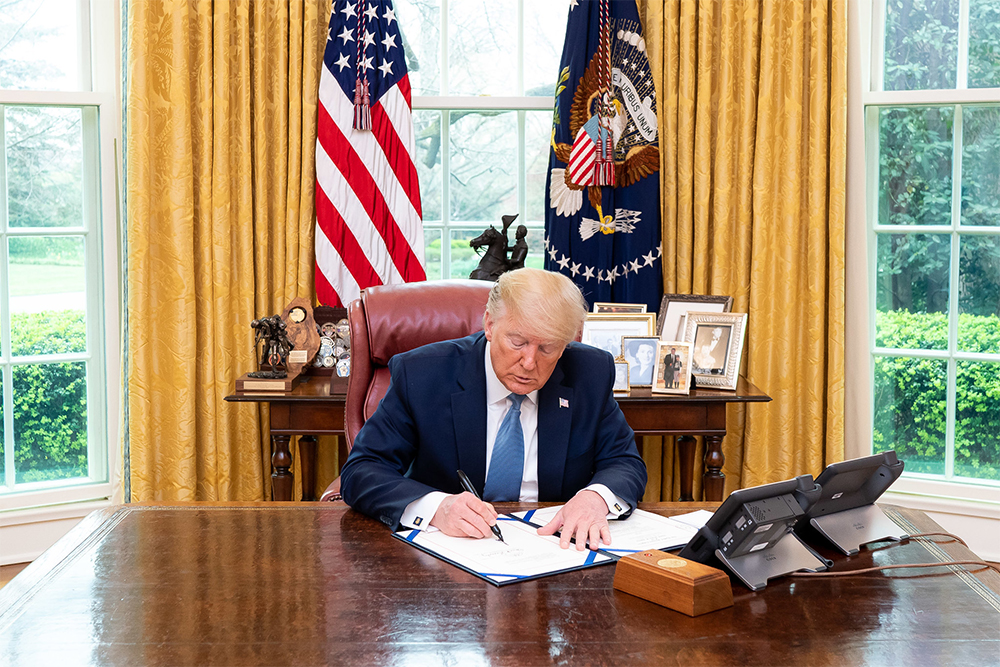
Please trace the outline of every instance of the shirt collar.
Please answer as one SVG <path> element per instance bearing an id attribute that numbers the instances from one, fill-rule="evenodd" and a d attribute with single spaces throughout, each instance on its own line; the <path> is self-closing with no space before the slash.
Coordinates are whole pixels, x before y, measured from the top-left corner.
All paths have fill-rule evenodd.
<path id="1" fill-rule="evenodd" d="M 487 394 L 487 405 L 492 405 L 506 399 L 512 392 L 504 386 L 497 376 L 493 367 L 490 354 L 490 341 L 486 342 L 484 365 L 485 363 L 485 367 Z M 525 396 L 527 400 L 536 405 L 538 390 L 534 390 Z"/>

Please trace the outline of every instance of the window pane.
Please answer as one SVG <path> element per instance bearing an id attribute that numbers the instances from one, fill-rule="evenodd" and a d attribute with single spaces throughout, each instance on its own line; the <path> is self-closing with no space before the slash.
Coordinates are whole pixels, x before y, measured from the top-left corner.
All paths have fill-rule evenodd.
<path id="1" fill-rule="evenodd" d="M 944 89 L 956 87 L 959 0 L 886 0 L 884 54 L 884 89 L 888 91 L 927 89 Z"/>
<path id="2" fill-rule="evenodd" d="M 1000 87 L 1000 14 L 1000 4 L 995 0 L 969 0 L 969 60 L 968 83 L 969 88 Z"/>
<path id="3" fill-rule="evenodd" d="M 21 365 L 12 367 L 13 385 L 16 483 L 20 483 L 87 476 L 87 434 L 86 371 L 85 362 Z"/>
<path id="4" fill-rule="evenodd" d="M 83 225 L 82 210 L 83 199 L 82 172 L 82 110 L 75 108 L 5 107 L 5 137 L 7 152 L 7 186 L 9 223 L 11 227 L 62 227 Z"/>
<path id="5" fill-rule="evenodd" d="M 424 233 L 425 247 L 424 251 L 425 259 L 425 270 L 427 280 L 438 280 L 442 278 L 442 268 L 443 264 L 442 249 L 442 230 L 439 228 L 428 228 L 424 227 Z"/>
<path id="6" fill-rule="evenodd" d="M 874 418 L 873 449 L 875 453 L 896 449 L 898 457 L 905 462 L 907 472 L 944 474 L 946 406 L 947 362 L 943 360 L 921 359 L 897 357 L 876 357 L 874 367 Z"/>
<path id="7" fill-rule="evenodd" d="M 47 90 L 81 90 L 80 71 L 90 63 L 81 63 L 79 36 L 77 29 L 79 0 L 5 0 L 0 6 L 0 88 Z"/>
<path id="8" fill-rule="evenodd" d="M 525 152 L 526 174 L 526 211 L 527 223 L 544 223 L 544 197 L 549 155 L 549 140 L 552 128 L 552 114 L 549 110 L 544 112 L 530 111 L 525 113 Z"/>
<path id="9" fill-rule="evenodd" d="M 945 225 L 951 223 L 952 135 L 954 110 L 950 108 L 914 108 L 882 109 L 880 113 L 879 206 L 879 223 L 895 225 Z"/>
<path id="10" fill-rule="evenodd" d="M 958 349 L 965 352 L 988 353 L 1000 353 L 1000 236 L 961 236 L 960 241 Z"/>
<path id="11" fill-rule="evenodd" d="M 956 425 L 954 472 L 956 476 L 1000 480 L 1000 364 L 984 362 L 960 362 L 957 367 Z"/>
<path id="12" fill-rule="evenodd" d="M 962 188 L 962 225 L 975 225 L 1000 226 L 1000 107 L 967 107 L 962 108 L 963 126 Z"/>
<path id="13" fill-rule="evenodd" d="M 516 112 L 484 111 L 451 111 L 450 115 L 451 123 L 450 201 L 451 219 L 456 222 L 473 221 L 487 221 L 499 223 L 502 214 L 514 214 L 518 212 L 517 189 L 517 151 L 518 133 Z"/>
<path id="14" fill-rule="evenodd" d="M 438 111 L 422 111 L 418 110 L 413 112 L 416 142 L 416 158 L 421 197 L 422 217 L 423 221 L 436 222 L 442 220 L 441 143 L 441 121 L 442 113 Z"/>
<path id="15" fill-rule="evenodd" d="M 6 455 L 4 415 L 4 395 L 2 376 L 0 374 L 0 488 L 6 487 Z"/>
<path id="16" fill-rule="evenodd" d="M 478 265 L 481 258 L 470 246 L 469 241 L 479 236 L 483 231 L 465 230 L 450 230 L 451 246 L 450 251 L 451 257 L 449 278 L 468 278 L 470 274 Z"/>
<path id="17" fill-rule="evenodd" d="M 78 236 L 68 237 L 22 237 L 9 239 L 9 296 L 11 323 L 11 347 L 13 356 L 66 353 L 81 353 L 86 351 L 86 339 L 84 322 L 85 294 L 84 239 Z"/>
<path id="18" fill-rule="evenodd" d="M 526 267 L 533 268 L 544 269 L 544 228 L 539 227 L 531 228 L 529 226 L 526 240 L 529 250 L 528 256 L 524 263 Z"/>
<path id="19" fill-rule="evenodd" d="M 464 0 L 449 3 L 448 22 L 449 75 L 448 92 L 453 95 L 487 95 L 510 96 L 518 95 L 517 84 L 517 0 Z"/>
<path id="20" fill-rule="evenodd" d="M 901 234 L 897 235 L 877 234 L 876 345 L 882 347 L 913 349 L 947 349 L 950 243 L 948 235 Z"/>
<path id="21" fill-rule="evenodd" d="M 550 97 L 554 94 L 567 24 L 567 4 L 565 0 L 526 0 L 524 4 L 524 95 Z"/>
<path id="22" fill-rule="evenodd" d="M 393 4 L 405 50 L 407 71 L 413 95 L 440 95 L 440 0 L 399 0 Z"/>

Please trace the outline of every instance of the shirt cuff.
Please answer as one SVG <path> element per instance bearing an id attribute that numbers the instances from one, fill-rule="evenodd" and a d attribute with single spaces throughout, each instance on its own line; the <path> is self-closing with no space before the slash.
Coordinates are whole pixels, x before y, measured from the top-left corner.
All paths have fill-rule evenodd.
<path id="1" fill-rule="evenodd" d="M 592 484 L 582 490 L 589 490 L 598 493 L 604 500 L 609 510 L 607 518 L 610 520 L 616 518 L 629 511 L 630 507 L 628 503 L 613 494 L 609 488 L 602 484 Z"/>
<path id="2" fill-rule="evenodd" d="M 449 495 L 443 492 L 433 491 L 407 505 L 400 519 L 400 524 L 407 528 L 415 528 L 429 532 L 438 531 L 436 527 L 430 526 L 430 522 L 436 513 L 441 503 Z"/>

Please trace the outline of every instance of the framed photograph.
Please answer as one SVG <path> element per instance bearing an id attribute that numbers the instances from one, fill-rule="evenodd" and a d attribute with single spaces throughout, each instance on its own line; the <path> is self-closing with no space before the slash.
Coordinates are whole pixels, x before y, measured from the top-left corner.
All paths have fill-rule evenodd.
<path id="1" fill-rule="evenodd" d="M 691 343 L 672 341 L 667 342 L 659 341 L 657 355 L 657 359 L 651 392 L 669 394 L 689 394 L 691 382 Z"/>
<path id="2" fill-rule="evenodd" d="M 595 302 L 593 306 L 593 312 L 596 314 L 634 314 L 647 312 L 647 304 L 641 304 L 610 303 L 604 302 Z"/>
<path id="3" fill-rule="evenodd" d="M 686 327 L 684 316 L 688 311 L 709 312 L 730 312 L 733 304 L 733 298 L 729 296 L 704 295 L 665 294 L 662 298 L 660 308 L 657 316 L 656 333 L 663 341 L 684 340 L 684 332 Z"/>
<path id="4" fill-rule="evenodd" d="M 656 357 L 658 338 L 654 336 L 622 336 L 622 343 L 623 355 L 629 366 L 629 387 L 648 387 L 652 385 Z"/>
<path id="5" fill-rule="evenodd" d="M 603 349 L 611 353 L 613 357 L 617 358 L 623 355 L 621 341 L 623 336 L 654 336 L 655 315 L 651 313 L 637 313 L 635 314 L 589 314 L 584 324 L 581 338 L 581 342 Z"/>
<path id="6" fill-rule="evenodd" d="M 613 393 L 628 393 L 629 389 L 629 365 L 627 361 L 615 361 L 615 379 L 613 387 Z"/>
<path id="7" fill-rule="evenodd" d="M 746 313 L 721 313 L 688 311 L 686 318 L 684 341 L 692 344 L 691 359 L 692 373 L 696 378 L 698 386 L 735 390 L 739 373 L 746 323 Z"/>

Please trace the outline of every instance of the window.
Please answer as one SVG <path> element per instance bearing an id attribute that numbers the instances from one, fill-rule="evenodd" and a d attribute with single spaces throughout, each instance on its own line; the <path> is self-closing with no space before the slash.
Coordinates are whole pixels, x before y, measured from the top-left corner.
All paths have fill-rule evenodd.
<path id="1" fill-rule="evenodd" d="M 1000 40 L 1000 5 L 993 0 L 877 0 L 874 4 L 870 90 L 864 94 L 868 184 L 868 230 L 873 412 L 873 447 L 876 452 L 895 449 L 911 474 L 933 479 L 1000 486 Z"/>
<path id="2" fill-rule="evenodd" d="M 500 229 L 502 215 L 518 214 L 517 224 L 528 227 L 528 266 L 543 267 L 544 201 L 553 100 L 569 5 L 563 0 L 399 0 L 395 4 L 407 57 L 407 68 L 413 94 L 414 119 L 425 238 L 425 257 L 428 279 L 467 278 L 480 260 L 468 243 L 491 224 Z M 509 239 L 513 242 L 515 228 L 509 229 Z"/>
<path id="3" fill-rule="evenodd" d="M 0 17 L 0 313 L 0 509 L 5 510 L 110 496 L 108 408 L 117 401 L 117 390 L 108 391 L 108 377 L 117 379 L 117 360 L 110 367 L 106 350 L 117 351 L 117 289 L 114 269 L 106 276 L 105 263 L 116 264 L 113 147 L 117 110 L 113 94 L 95 92 L 91 37 L 91 11 L 87 0 L 7 0 Z M 112 35 L 116 24 L 108 20 L 105 31 Z"/>

